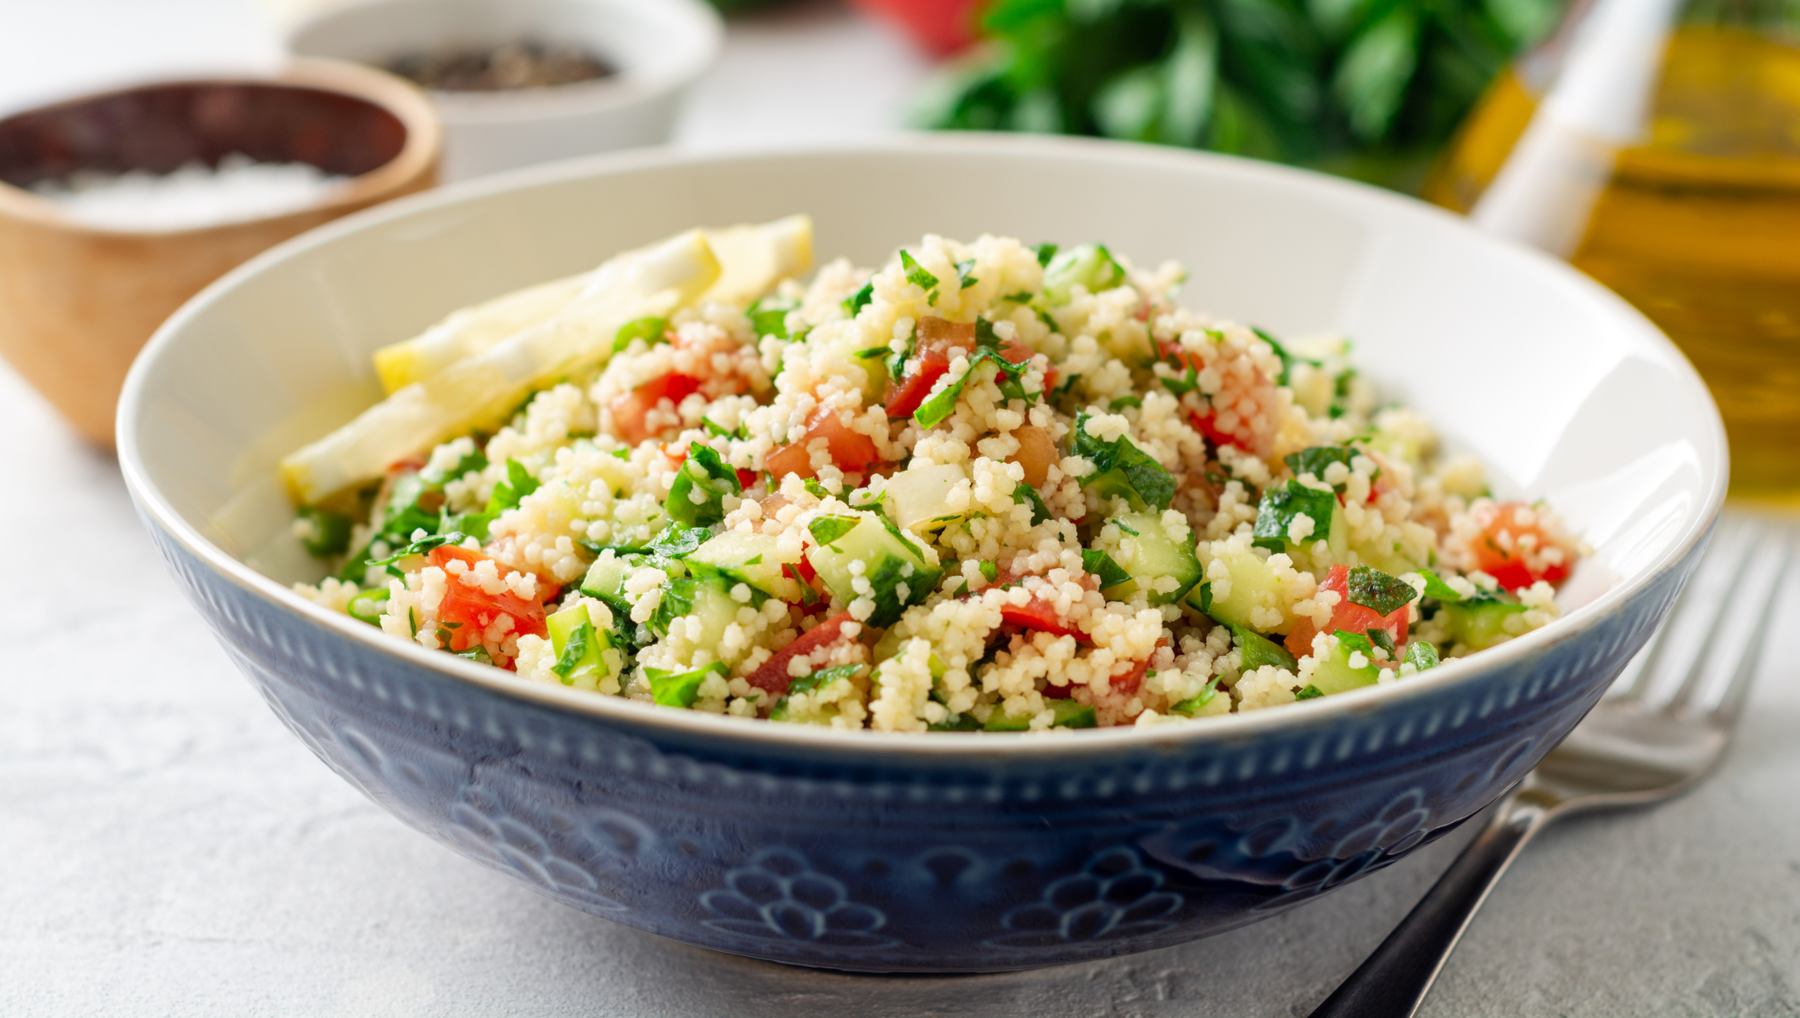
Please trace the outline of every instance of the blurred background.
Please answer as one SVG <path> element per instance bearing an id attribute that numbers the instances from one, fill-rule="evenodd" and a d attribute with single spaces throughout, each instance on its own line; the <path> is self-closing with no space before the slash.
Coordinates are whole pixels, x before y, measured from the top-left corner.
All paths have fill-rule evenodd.
<path id="1" fill-rule="evenodd" d="M 20 267 L 0 288 L 0 352 L 94 442 L 108 442 L 108 393 L 155 322 L 230 263 L 319 221 L 429 185 L 582 154 L 670 142 L 692 148 L 738 148 L 842 140 L 905 129 L 1067 133 L 1198 149 L 1301 165 L 1421 196 L 1573 262 L 1635 303 L 1675 338 L 1715 387 L 1732 438 L 1736 495 L 1795 501 L 1800 465 L 1788 450 L 1800 428 L 1800 0 L 508 0 L 62 0 L 56 4 L 9 0 L 0 39 L 0 264 Z M 294 56 L 345 62 L 425 88 L 437 123 L 409 131 L 430 172 L 377 187 L 384 142 L 367 139 L 362 157 L 223 136 L 185 147 L 135 136 L 180 131 L 181 117 L 203 119 L 218 96 L 63 105 L 61 100 L 171 78 L 278 78 Z M 101 234 L 124 235 L 138 260 L 107 250 L 108 286 L 154 279 L 136 314 L 70 333 L 89 294 L 60 293 L 53 274 L 93 262 Z M 183 231 L 224 230 L 308 210 L 317 214 L 267 226 L 250 237 L 201 239 L 202 257 L 181 249 Z M 240 121 L 299 124 L 313 113 L 268 111 L 240 94 Z M 399 117 L 378 84 L 334 82 Z M 95 349 L 72 362 L 42 352 L 64 341 Z M 318 121 L 314 132 L 337 138 L 351 129 Z M 299 164 L 278 175 L 265 162 Z"/>

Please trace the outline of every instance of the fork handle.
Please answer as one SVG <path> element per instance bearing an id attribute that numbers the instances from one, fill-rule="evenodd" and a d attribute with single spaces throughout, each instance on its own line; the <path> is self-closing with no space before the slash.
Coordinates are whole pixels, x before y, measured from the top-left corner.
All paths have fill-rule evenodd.
<path id="1" fill-rule="evenodd" d="M 1521 788 L 1506 796 L 1483 829 L 1378 948 L 1312 1013 L 1309 1018 L 1409 1018 L 1414 1015 L 1473 916 L 1526 842 L 1546 823 L 1550 811 L 1528 788 Z"/>

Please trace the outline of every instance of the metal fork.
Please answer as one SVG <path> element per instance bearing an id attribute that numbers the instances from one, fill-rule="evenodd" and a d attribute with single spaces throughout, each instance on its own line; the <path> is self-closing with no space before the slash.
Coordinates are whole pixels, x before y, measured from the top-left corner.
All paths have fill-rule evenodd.
<path id="1" fill-rule="evenodd" d="M 1786 530 L 1773 521 L 1738 515 L 1721 521 L 1699 575 L 1662 626 L 1593 711 L 1498 804 L 1486 826 L 1372 955 L 1313 1012 L 1310 1018 L 1401 1018 L 1414 1015 L 1471 919 L 1527 841 L 1553 821 L 1593 808 L 1645 805 L 1671 798 L 1705 778 L 1723 756 L 1757 667 L 1792 546 Z M 1697 648 L 1671 661 L 1669 646 L 1683 637 Z"/>

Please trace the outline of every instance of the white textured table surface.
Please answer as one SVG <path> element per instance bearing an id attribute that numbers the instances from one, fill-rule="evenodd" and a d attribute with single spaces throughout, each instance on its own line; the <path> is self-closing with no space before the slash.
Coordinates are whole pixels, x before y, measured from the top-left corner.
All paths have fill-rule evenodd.
<path id="1" fill-rule="evenodd" d="M 1009 976 L 881 979 L 796 971 L 686 948 L 567 910 L 412 833 L 329 773 L 264 708 L 175 590 L 135 520 L 112 460 L 79 446 L 15 377 L 0 372 L 0 530 L 12 539 L 0 571 L 0 610 L 13 637 L 0 678 L 0 1015 L 711 1015 L 803 1017 L 854 1015 L 1302 1015 L 1387 932 L 1462 841 L 1454 837 L 1317 903 L 1229 935 L 1135 958 Z M 1800 1016 L 1800 626 L 1800 577 L 1795 577 L 1741 740 L 1721 774 L 1695 794 L 1658 810 L 1587 820 L 1551 832 L 1528 852 L 1477 921 L 1425 1010 L 1428 1016 Z M 735 145 L 869 133 L 893 122 L 919 67 L 901 45 L 825 7 L 739 25 L 721 69 L 697 99 L 683 133 L 688 144 Z M 218 0 L 156 4 L 0 0 L 0 103 L 119 67 L 111 57 L 156 24 L 169 53 L 256 55 L 262 21 Z M 147 8 L 207 17 L 195 33 L 177 36 Z"/>

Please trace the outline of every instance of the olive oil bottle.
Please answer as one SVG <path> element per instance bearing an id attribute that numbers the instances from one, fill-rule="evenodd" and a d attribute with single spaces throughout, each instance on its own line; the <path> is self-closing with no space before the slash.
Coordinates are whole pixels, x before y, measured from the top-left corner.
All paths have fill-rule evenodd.
<path id="1" fill-rule="evenodd" d="M 1680 6 L 1663 0 L 1581 3 L 1569 24 L 1494 84 L 1426 185 L 1427 198 L 1472 216 L 1483 225 L 1559 254 L 1639 307 L 1673 338 L 1706 378 L 1721 408 L 1731 445 L 1733 495 L 1800 503 L 1800 5 L 1790 0 L 1724 0 Z"/>

